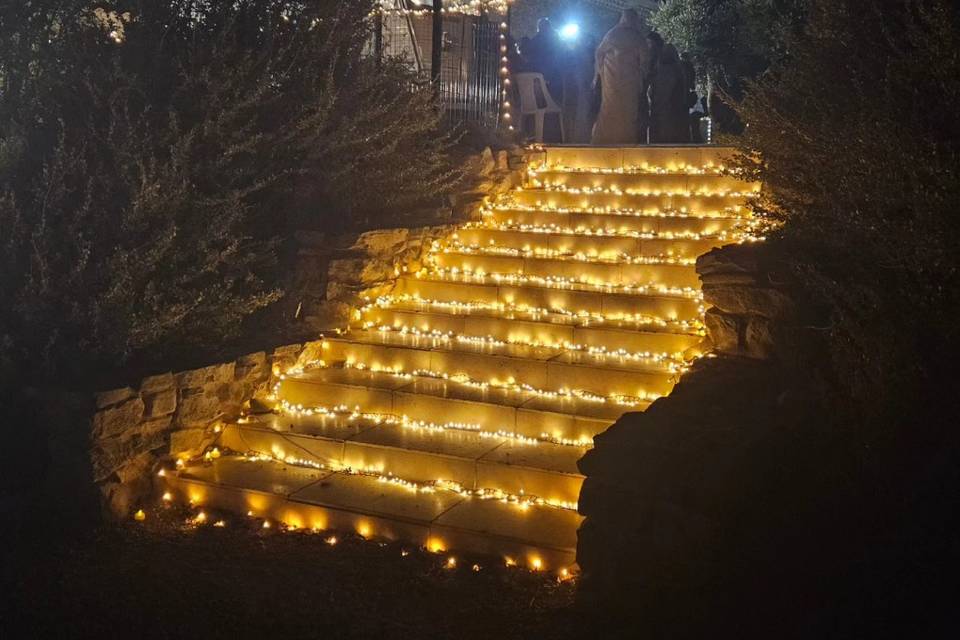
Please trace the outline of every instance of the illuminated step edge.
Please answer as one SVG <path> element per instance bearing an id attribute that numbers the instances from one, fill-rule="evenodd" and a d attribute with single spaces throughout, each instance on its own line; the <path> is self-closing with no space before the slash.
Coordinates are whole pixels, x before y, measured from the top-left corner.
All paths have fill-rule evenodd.
<path id="1" fill-rule="evenodd" d="M 458 251 L 454 248 L 429 255 L 428 268 L 436 266 L 441 273 L 451 271 L 494 274 L 509 278 L 517 274 L 538 278 L 558 278 L 576 282 L 590 281 L 608 283 L 614 286 L 657 284 L 680 290 L 687 289 L 694 291 L 699 289 L 699 277 L 693 264 L 682 264 L 693 260 L 666 256 L 611 259 L 589 258 L 583 254 L 552 257 L 548 255 L 507 255 L 515 249 L 475 250 Z"/>
<path id="2" fill-rule="evenodd" d="M 519 187 L 512 193 L 528 195 L 539 193 L 546 193 L 550 194 L 559 193 L 572 195 L 593 196 L 611 195 L 621 197 L 664 197 L 681 200 L 686 199 L 709 199 L 713 198 L 724 199 L 751 199 L 757 197 L 759 190 L 759 185 L 752 187 L 744 183 L 733 188 L 702 189 L 698 190 L 685 189 L 620 187 L 616 185 L 608 184 L 600 186 L 591 186 L 575 187 L 563 183 L 542 181 L 538 180 L 532 188 Z"/>
<path id="3" fill-rule="evenodd" d="M 697 288 L 672 286 L 658 282 L 620 283 L 597 279 L 588 276 L 538 275 L 518 272 L 504 273 L 490 273 L 480 270 L 476 271 L 435 265 L 431 265 L 416 273 L 414 277 L 419 279 L 457 283 L 468 283 L 498 286 L 510 286 L 526 288 L 542 288 L 589 293 L 608 293 L 620 295 L 668 297 L 695 300 L 702 300 L 702 292 Z"/>
<path id="4" fill-rule="evenodd" d="M 621 253 L 637 256 L 654 256 L 669 255 L 679 257 L 695 258 L 715 248 L 729 244 L 750 241 L 747 237 L 736 233 L 705 236 L 691 234 L 667 234 L 661 235 L 609 229 L 610 233 L 585 233 L 573 228 L 547 226 L 543 227 L 522 224 L 502 225 L 494 226 L 482 225 L 464 226 L 450 238 L 466 245 L 493 246 L 504 248 L 526 249 L 536 247 L 564 252 L 592 254 Z"/>
<path id="5" fill-rule="evenodd" d="M 467 491 L 527 498 L 535 505 L 538 498 L 547 506 L 575 509 L 583 479 L 576 469 L 576 460 L 583 454 L 583 448 L 531 441 L 526 442 L 495 435 L 482 436 L 477 432 L 437 428 L 405 429 L 397 424 L 361 422 L 367 428 L 357 428 L 357 422 L 327 417 L 306 408 L 299 416 L 275 416 L 272 420 L 256 419 L 250 423 L 227 425 L 220 434 L 218 444 L 221 449 L 247 453 L 255 452 L 295 464 L 334 470 L 354 469 L 393 477 L 422 486 L 431 487 L 439 479 Z"/>
<path id="6" fill-rule="evenodd" d="M 687 363 L 683 353 L 614 351 L 604 347 L 592 347 L 576 344 L 538 345 L 500 341 L 491 337 L 469 336 L 438 332 L 426 333 L 415 329 L 397 330 L 384 326 L 371 329 L 356 329 L 325 338 L 322 343 L 322 361 L 368 361 L 373 358 L 380 358 L 385 361 L 394 358 L 407 359 L 413 366 L 408 368 L 438 369 L 450 362 L 450 357 L 477 357 L 479 362 L 488 362 L 501 372 L 512 366 L 511 362 L 516 360 L 548 364 L 552 363 L 574 365 L 586 368 L 608 368 L 628 372 L 642 372 L 658 374 L 677 374 Z"/>
<path id="7" fill-rule="evenodd" d="M 606 186 L 624 189 L 630 188 L 648 191 L 668 191 L 695 192 L 704 191 L 715 192 L 723 190 L 745 192 L 756 192 L 760 184 L 742 180 L 736 176 L 713 172 L 708 173 L 627 171 L 621 172 L 606 171 L 572 170 L 557 168 L 536 167 L 528 169 L 524 187 L 534 187 L 545 184 L 560 184 L 572 188 L 594 188 Z"/>
<path id="8" fill-rule="evenodd" d="M 692 211 L 680 208 L 668 208 L 652 207 L 639 209 L 608 206 L 569 206 L 565 207 L 545 203 L 533 204 L 525 204 L 513 201 L 509 196 L 504 196 L 481 208 L 481 215 L 493 215 L 500 211 L 560 213 L 571 215 L 592 215 L 603 216 L 600 220 L 608 220 L 620 218 L 643 218 L 694 221 L 717 219 L 732 219 L 740 221 L 748 220 L 754 216 L 744 205 L 734 205 L 720 209 Z"/>
<path id="9" fill-rule="evenodd" d="M 485 340 L 489 339 L 534 346 L 559 347 L 615 351 L 621 350 L 628 354 L 648 352 L 674 354 L 686 352 L 697 347 L 704 340 L 694 327 L 675 327 L 673 331 L 666 323 L 590 322 L 586 319 L 555 314 L 485 310 L 481 308 L 465 309 L 461 307 L 452 309 L 445 305 L 418 304 L 387 299 L 364 308 L 356 322 L 359 328 L 374 330 L 387 327 L 394 331 L 452 334 L 465 339 Z"/>
<path id="10" fill-rule="evenodd" d="M 272 413 L 241 417 L 237 424 L 260 423 L 270 423 L 271 427 L 284 432 L 288 431 L 309 434 L 325 434 L 329 428 L 340 434 L 355 435 L 363 431 L 384 425 L 394 428 L 399 434 L 407 431 L 417 434 L 436 434 L 440 433 L 467 434 L 482 439 L 522 444 L 527 447 L 535 445 L 546 445 L 548 450 L 558 451 L 565 457 L 569 451 L 552 449 L 553 446 L 570 447 L 576 450 L 572 455 L 578 460 L 586 448 L 592 448 L 592 441 L 587 438 L 576 440 L 562 440 L 545 433 L 534 439 L 502 428 L 495 431 L 486 428 L 480 423 L 451 422 L 437 423 L 413 419 L 408 416 L 368 411 L 358 405 L 351 408 L 346 405 L 329 406 L 319 405 L 308 407 L 301 405 L 293 406 L 284 400 L 276 405 Z M 576 474 L 575 466 L 571 466 L 565 471 Z"/>
<path id="11" fill-rule="evenodd" d="M 303 371 L 297 371 L 295 375 L 324 370 L 341 370 L 366 372 L 393 377 L 408 383 L 421 379 L 457 384 L 483 392 L 492 391 L 505 391 L 553 401 L 575 400 L 599 404 L 608 404 L 631 408 L 651 403 L 665 394 L 645 386 L 672 389 L 675 379 L 668 374 L 661 372 L 656 373 L 634 372 L 623 369 L 616 371 L 617 375 L 630 378 L 625 384 L 630 391 L 622 391 L 605 387 L 606 394 L 582 388 L 564 386 L 552 387 L 537 387 L 507 371 L 502 376 L 484 379 L 473 376 L 465 372 L 422 368 L 412 369 L 347 360 L 331 364 L 323 361 L 308 363 Z M 601 367 L 587 368 L 592 373 L 597 375 Z M 276 386 L 277 390 L 288 376 L 282 376 Z M 566 379 L 561 377 L 562 383 L 566 386 Z M 466 354 L 456 354 L 461 358 Z"/>
<path id="12" fill-rule="evenodd" d="M 675 163 L 669 166 L 658 166 L 645 162 L 641 164 L 611 168 L 584 166 L 568 166 L 558 163 L 548 164 L 544 163 L 534 164 L 528 167 L 528 172 L 535 175 L 545 173 L 580 174 L 595 175 L 605 177 L 630 176 L 644 176 L 727 177 L 731 170 L 722 164 L 709 163 L 699 166 L 689 165 L 685 163 Z M 736 176 L 732 174 L 732 178 L 739 180 Z"/>
<path id="13" fill-rule="evenodd" d="M 599 403 L 573 398 L 551 398 L 513 390 L 492 388 L 482 389 L 448 380 L 421 378 L 408 379 L 384 373 L 343 369 L 313 369 L 300 374 L 288 376 L 275 393 L 276 399 L 294 406 L 312 407 L 344 405 L 350 407 L 359 406 L 368 412 L 409 416 L 413 420 L 454 422 L 479 425 L 485 431 L 503 430 L 530 438 L 548 437 L 558 441 L 590 440 L 597 434 L 604 431 L 626 410 L 643 410 L 650 403 L 641 403 L 631 408 L 608 402 Z"/>
<path id="14" fill-rule="evenodd" d="M 576 207 L 583 208 L 597 207 L 618 209 L 623 208 L 644 210 L 654 208 L 661 210 L 678 210 L 695 214 L 701 212 L 713 212 L 731 207 L 747 205 L 753 194 L 690 194 L 673 195 L 646 193 L 623 193 L 596 191 L 567 190 L 559 189 L 530 189 L 513 192 L 501 202 L 530 206 L 566 208 Z"/>
<path id="15" fill-rule="evenodd" d="M 669 392 L 678 376 L 687 368 L 686 363 L 672 359 L 651 358 L 602 362 L 588 354 L 564 352 L 556 349 L 526 347 L 514 345 L 496 345 L 452 344 L 433 338 L 410 336 L 387 336 L 405 338 L 409 344 L 391 344 L 364 338 L 364 332 L 357 332 L 357 338 L 325 339 L 322 345 L 322 361 L 314 364 L 323 367 L 339 367 L 401 375 L 448 379 L 480 388 L 508 388 L 543 395 L 558 393 L 588 399 L 629 397 L 647 401 Z M 419 345 L 411 344 L 414 337 Z"/>
<path id="16" fill-rule="evenodd" d="M 722 233 L 751 232 L 756 223 L 750 217 L 733 215 L 664 215 L 652 212 L 571 210 L 541 207 L 526 207 L 503 205 L 481 211 L 484 223 L 481 227 L 510 229 L 531 228 L 547 228 L 575 231 L 579 229 L 609 229 L 618 235 L 625 236 L 641 234 L 651 239 L 659 237 L 670 238 L 687 234 L 697 234 L 708 237 L 714 237 Z"/>
<path id="17" fill-rule="evenodd" d="M 451 330 L 443 331 L 428 328 L 423 330 L 411 325 L 380 325 L 370 323 L 339 335 L 358 340 L 357 335 L 363 335 L 363 341 L 390 346 L 395 346 L 431 349 L 445 349 L 492 354 L 501 353 L 518 357 L 537 357 L 548 360 L 554 358 L 564 362 L 572 362 L 592 366 L 627 366 L 674 373 L 689 360 L 684 350 L 675 352 L 633 351 L 621 348 L 611 348 L 604 344 L 596 346 L 568 341 L 553 341 L 547 342 L 517 335 L 499 339 L 490 334 L 484 335 L 459 334 Z"/>
<path id="18" fill-rule="evenodd" d="M 539 147 L 532 164 L 561 165 L 572 169 L 583 168 L 618 169 L 649 166 L 676 170 L 687 167 L 704 167 L 725 165 L 730 157 L 736 153 L 736 149 L 714 145 L 702 146 L 661 146 L 651 145 L 639 147 L 606 147 L 584 146 Z"/>
<path id="19" fill-rule="evenodd" d="M 495 555 L 505 562 L 540 570 L 557 572 L 575 567 L 576 532 L 582 518 L 573 511 L 535 506 L 524 510 L 494 499 L 487 500 L 465 497 L 453 492 L 415 493 L 402 486 L 382 482 L 373 477 L 297 467 L 260 459 L 244 461 L 233 457 L 224 457 L 203 465 L 189 465 L 175 473 L 167 473 L 162 480 L 174 501 L 190 501 L 196 506 L 220 509 L 267 519 L 304 529 L 352 531 L 371 539 L 409 541 L 433 551 L 457 551 Z"/>
<path id="20" fill-rule="evenodd" d="M 609 328 L 627 332 L 666 332 L 689 335 L 704 335 L 700 315 L 685 319 L 672 319 L 638 311 L 605 313 L 582 310 L 573 311 L 560 307 L 549 308 L 525 304 L 476 300 L 468 302 L 423 297 L 417 294 L 398 294 L 382 296 L 355 311 L 354 319 L 358 321 L 371 318 L 376 310 L 392 309 L 450 315 L 466 318 L 470 316 L 509 321 L 520 319 L 528 321 L 536 325 L 546 325 L 552 328 L 557 325 L 575 328 Z M 589 344 L 604 345 L 607 343 L 576 340 Z M 628 348 L 620 345 L 608 344 L 610 348 Z M 463 329 L 463 333 L 480 333 Z M 376 325 L 390 324 L 379 320 Z"/>
<path id="21" fill-rule="evenodd" d="M 571 263 L 593 265 L 637 265 L 683 267 L 695 267 L 696 257 L 676 257 L 669 255 L 647 256 L 635 256 L 621 252 L 612 252 L 608 254 L 593 254 L 565 252 L 544 247 L 528 247 L 521 249 L 491 245 L 466 245 L 454 239 L 445 244 L 436 246 L 430 255 L 431 257 L 450 254 L 464 256 L 518 258 L 555 261 L 559 264 Z"/>
<path id="22" fill-rule="evenodd" d="M 395 293 L 433 300 L 462 301 L 490 304 L 526 305 L 562 313 L 566 310 L 575 315 L 599 314 L 605 316 L 617 315 L 626 316 L 633 314 L 670 320 L 690 320 L 702 317 L 702 302 L 699 298 L 623 291 L 571 286 L 543 287 L 530 284 L 513 284 L 480 277 L 462 278 L 455 280 L 429 275 L 421 277 L 404 276 L 398 279 Z"/>

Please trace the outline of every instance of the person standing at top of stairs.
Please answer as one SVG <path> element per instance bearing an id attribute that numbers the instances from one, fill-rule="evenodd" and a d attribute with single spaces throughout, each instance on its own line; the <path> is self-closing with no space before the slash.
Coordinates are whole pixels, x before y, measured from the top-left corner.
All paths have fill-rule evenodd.
<path id="1" fill-rule="evenodd" d="M 635 10 L 628 9 L 623 12 L 620 22 L 606 34 L 596 52 L 596 74 L 602 96 L 600 110 L 593 130 L 592 143 L 596 145 L 636 144 L 638 139 L 638 116 L 640 105 L 640 96 L 644 86 L 644 74 L 649 65 L 649 46 L 642 33 L 639 16 Z"/>

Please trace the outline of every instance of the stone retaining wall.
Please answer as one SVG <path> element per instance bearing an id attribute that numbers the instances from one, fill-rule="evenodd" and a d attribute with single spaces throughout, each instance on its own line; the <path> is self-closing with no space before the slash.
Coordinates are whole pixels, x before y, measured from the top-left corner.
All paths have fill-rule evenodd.
<path id="1" fill-rule="evenodd" d="M 100 490 L 105 514 L 118 520 L 127 517 L 151 496 L 156 471 L 164 463 L 171 463 L 175 458 L 199 455 L 213 442 L 223 421 L 236 418 L 255 397 L 267 395 L 277 374 L 297 364 L 302 356 L 315 351 L 309 343 L 283 346 L 270 351 L 248 354 L 233 361 L 188 371 L 151 376 L 142 380 L 137 388 L 127 387 L 97 394 L 91 433 L 91 457 L 94 479 Z"/>
<path id="2" fill-rule="evenodd" d="M 413 228 L 382 229 L 342 236 L 330 236 L 319 233 L 304 233 L 299 237 L 292 296 L 299 307 L 299 317 L 316 331 L 345 324 L 349 318 L 349 312 L 365 299 L 388 293 L 398 276 L 407 271 L 415 273 L 434 241 L 451 233 L 459 223 L 480 219 L 482 204 L 518 186 L 523 178 L 523 170 L 533 153 L 522 149 L 494 152 L 488 148 L 471 162 L 468 171 L 471 182 L 470 188 L 451 197 L 449 205 L 429 216 L 433 223 Z"/>
<path id="3" fill-rule="evenodd" d="M 91 436 L 91 458 L 94 478 L 103 499 L 104 511 L 112 518 L 125 518 L 151 495 L 157 468 L 175 457 L 199 455 L 214 441 L 220 423 L 238 416 L 245 405 L 271 388 L 276 373 L 318 357 L 317 342 L 280 347 L 270 352 L 256 352 L 231 361 L 189 371 L 145 377 L 136 388 L 127 387 L 97 394 Z M 415 272 L 434 241 L 451 233 L 458 222 L 479 219 L 483 202 L 518 186 L 531 153 L 520 149 L 495 153 L 488 148 L 475 161 L 476 188 L 453 197 L 446 215 L 447 223 L 420 227 L 376 230 L 345 236 L 329 237 L 322 234 L 302 234 L 293 287 L 299 295 L 297 316 L 316 334 L 348 324 L 350 311 L 367 299 L 389 292 L 402 272 Z"/>

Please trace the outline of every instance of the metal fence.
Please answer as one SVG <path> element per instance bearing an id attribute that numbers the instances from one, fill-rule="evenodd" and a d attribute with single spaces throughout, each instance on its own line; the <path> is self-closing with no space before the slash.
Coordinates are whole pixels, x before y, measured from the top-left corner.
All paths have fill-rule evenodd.
<path id="1" fill-rule="evenodd" d="M 492 17 L 455 14 L 443 16 L 441 34 L 437 44 L 440 48 L 440 60 L 438 92 L 448 119 L 451 123 L 470 122 L 493 128 L 499 126 L 501 78 L 499 72 L 499 23 Z M 428 13 L 386 13 L 380 17 L 374 28 L 375 50 L 378 55 L 403 58 L 426 81 L 435 77 L 432 62 L 434 58 L 433 16 Z"/>

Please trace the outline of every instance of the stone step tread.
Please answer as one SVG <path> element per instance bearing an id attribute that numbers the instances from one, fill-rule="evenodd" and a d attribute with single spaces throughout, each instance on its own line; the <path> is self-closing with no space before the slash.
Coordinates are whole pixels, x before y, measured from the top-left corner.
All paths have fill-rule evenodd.
<path id="1" fill-rule="evenodd" d="M 732 211 L 722 210 L 713 212 L 681 213 L 665 212 L 649 210 L 640 210 L 607 208 L 589 209 L 567 208 L 539 207 L 524 205 L 507 201 L 501 201 L 491 208 L 488 215 L 496 217 L 513 214 L 521 216 L 525 214 L 546 213 L 562 215 L 571 217 L 584 216 L 602 216 L 610 219 L 611 223 L 628 219 L 646 219 L 658 221 L 667 220 L 698 222 L 717 221 L 724 221 L 732 223 L 740 223 L 753 218 L 746 208 L 742 208 L 742 213 L 738 214 Z"/>
<path id="2" fill-rule="evenodd" d="M 668 261 L 658 262 L 632 262 L 614 258 L 604 258 L 600 256 L 585 256 L 581 258 L 572 252 L 558 255 L 538 255 L 534 253 L 517 255 L 484 251 L 481 245 L 475 250 L 470 247 L 463 248 L 455 246 L 450 247 L 448 251 L 443 251 L 442 255 L 466 259 L 471 258 L 492 258 L 509 259 L 542 264 L 554 262 L 573 265 L 613 267 L 630 266 L 659 268 L 681 271 L 695 271 L 695 264 L 682 264 Z"/>
<path id="3" fill-rule="evenodd" d="M 430 527 L 431 534 L 442 536 L 445 529 L 473 532 L 524 545 L 568 551 L 576 547 L 576 530 L 583 519 L 573 511 L 543 506 L 533 506 L 521 511 L 516 505 L 495 500 L 483 500 L 441 490 L 431 493 L 413 492 L 406 488 L 382 482 L 375 477 L 301 468 L 269 461 L 225 457 L 208 464 L 188 466 L 171 479 L 175 482 L 200 483 L 207 489 L 205 503 L 216 503 L 216 495 L 209 495 L 219 487 L 279 496 L 287 500 L 288 511 L 296 512 L 297 505 L 310 505 Z M 380 534 L 372 526 L 367 535 L 376 538 Z M 299 526 L 312 526 L 307 520 Z"/>
<path id="4" fill-rule="evenodd" d="M 396 423 L 382 422 L 340 414 L 334 416 L 270 414 L 250 418 L 249 422 L 227 426 L 231 436 L 239 435 L 242 441 L 255 444 L 257 437 L 265 435 L 287 441 L 296 456 L 298 450 L 306 454 L 310 450 L 299 444 L 305 440 L 316 439 L 345 444 L 397 450 L 466 460 L 579 477 L 576 463 L 585 451 L 586 447 L 562 445 L 550 442 L 522 442 L 503 436 L 481 434 L 465 430 L 445 430 L 421 428 L 408 428 Z M 419 481 L 435 479 L 431 477 L 418 477 Z M 255 446 L 242 451 L 261 450 Z M 269 449 L 261 452 L 270 453 Z"/>
<path id="5" fill-rule="evenodd" d="M 381 308 L 427 315 L 460 317 L 461 316 L 485 318 L 500 320 L 513 320 L 551 325 L 621 331 L 632 333 L 664 333 L 686 335 L 697 335 L 692 332 L 678 330 L 674 328 L 628 321 L 607 320 L 602 322 L 582 316 L 571 316 L 559 314 L 526 312 L 518 310 L 514 310 L 497 313 L 481 309 L 425 309 L 424 305 L 411 301 L 398 301 Z"/>
<path id="6" fill-rule="evenodd" d="M 607 239 L 612 240 L 619 239 L 624 240 L 669 242 L 670 241 L 680 242 L 696 240 L 706 241 L 711 240 L 727 240 L 729 235 L 724 233 L 712 234 L 701 234 L 696 237 L 688 237 L 682 234 L 671 232 L 664 233 L 631 231 L 622 232 L 615 229 L 593 229 L 581 231 L 576 229 L 559 228 L 546 230 L 539 230 L 516 224 L 499 223 L 495 224 L 483 223 L 474 223 L 470 226 L 464 226 L 453 237 L 458 238 L 461 233 L 470 232 L 518 234 L 531 239 L 562 240 L 573 238 L 585 238 L 603 240 Z"/>
<path id="7" fill-rule="evenodd" d="M 555 362 L 575 366 L 650 373 L 669 373 L 669 363 L 654 363 L 623 358 L 605 357 L 599 354 L 553 347 L 539 347 L 516 344 L 498 344 L 467 342 L 426 335 L 417 335 L 380 331 L 354 330 L 333 338 L 324 338 L 332 345 L 361 345 L 375 347 L 385 347 L 444 353 L 466 353 L 492 359 L 533 360 L 545 363 Z"/>
<path id="8" fill-rule="evenodd" d="M 414 395 L 424 395 L 477 404 L 490 404 L 519 409 L 525 409 L 595 420 L 607 420 L 613 422 L 627 410 L 639 410 L 608 402 L 602 403 L 576 398 L 545 397 L 526 391 L 491 387 L 483 389 L 455 381 L 420 377 L 404 378 L 381 372 L 363 371 L 352 369 L 324 368 L 311 370 L 290 377 L 307 383 L 321 385 L 336 385 L 375 389 Z M 640 403 L 637 407 L 646 407 L 645 403 Z"/>
<path id="9" fill-rule="evenodd" d="M 633 298 L 645 298 L 697 300 L 693 295 L 656 290 L 652 291 L 642 291 L 634 290 L 644 286 L 657 287 L 657 283 L 630 285 L 597 285 L 581 283 L 565 283 L 554 286 L 541 284 L 534 281 L 518 282 L 511 282 L 506 278 L 498 278 L 493 275 L 450 276 L 428 270 L 425 274 L 418 276 L 402 276 L 398 281 L 436 283 L 491 288 L 507 287 L 519 289 L 550 291 L 568 291 L 582 293 Z"/>

